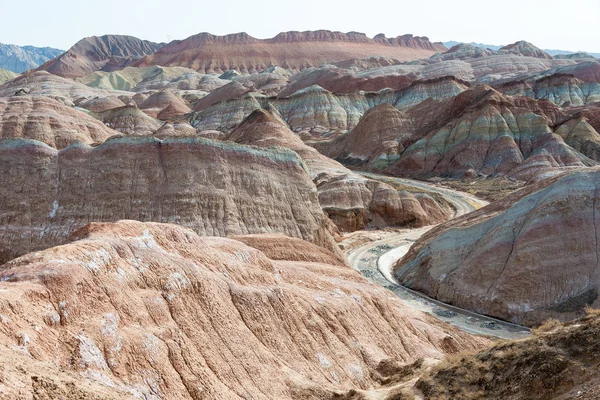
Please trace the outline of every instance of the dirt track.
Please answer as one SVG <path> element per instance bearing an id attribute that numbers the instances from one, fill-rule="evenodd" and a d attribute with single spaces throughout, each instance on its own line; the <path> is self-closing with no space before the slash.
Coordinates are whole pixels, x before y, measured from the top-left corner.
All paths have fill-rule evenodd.
<path id="1" fill-rule="evenodd" d="M 415 241 L 434 226 L 429 226 L 421 228 L 387 233 L 383 239 L 374 241 L 348 251 L 347 256 L 350 264 L 372 282 L 386 287 L 391 290 L 399 297 L 415 308 L 433 315 L 440 319 L 471 333 L 488 335 L 504 339 L 517 339 L 529 335 L 527 328 L 512 324 L 442 303 L 398 284 L 393 276 L 392 269 L 394 264 L 407 253 L 409 249 Z M 450 189 L 438 187 L 428 183 L 367 173 L 362 173 L 366 177 L 387 182 L 394 181 L 400 184 L 438 193 L 456 209 L 455 217 L 459 216 L 484 206 L 488 203 L 467 194 Z"/>

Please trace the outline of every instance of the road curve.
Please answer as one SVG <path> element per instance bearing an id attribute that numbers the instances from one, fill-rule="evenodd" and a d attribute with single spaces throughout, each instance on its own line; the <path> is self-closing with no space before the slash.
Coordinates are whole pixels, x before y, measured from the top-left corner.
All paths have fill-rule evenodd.
<path id="1" fill-rule="evenodd" d="M 503 339 L 518 339 L 529 335 L 528 328 L 512 324 L 443 303 L 401 285 L 395 280 L 392 270 L 396 262 L 406 254 L 414 242 L 435 225 L 415 229 L 409 229 L 390 235 L 383 239 L 368 243 L 349 252 L 347 257 L 351 266 L 362 273 L 368 280 L 392 290 L 395 294 L 416 309 L 426 312 L 465 331 L 472 333 L 493 336 Z M 487 205 L 488 203 L 471 195 L 450 189 L 440 187 L 424 182 L 369 173 L 359 173 L 368 178 L 389 183 L 395 183 L 420 189 L 424 191 L 437 193 L 443 196 L 445 200 L 453 206 L 455 210 L 454 218 Z"/>

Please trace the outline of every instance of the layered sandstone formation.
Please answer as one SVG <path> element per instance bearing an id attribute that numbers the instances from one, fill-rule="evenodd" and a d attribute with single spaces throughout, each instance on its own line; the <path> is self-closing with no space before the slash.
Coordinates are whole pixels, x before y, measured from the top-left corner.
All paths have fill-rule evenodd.
<path id="1" fill-rule="evenodd" d="M 419 196 L 403 191 L 399 192 L 386 184 L 363 177 L 347 169 L 337 162 L 322 155 L 315 149 L 307 145 L 277 117 L 267 111 L 261 109 L 255 111 L 238 127 L 228 136 L 227 140 L 268 148 L 275 146 L 285 147 L 298 153 L 308 168 L 308 173 L 317 186 L 320 206 L 341 231 L 353 231 L 370 227 L 397 226 L 423 226 L 441 222 L 450 216 L 450 211 L 445 204 L 441 205 L 427 195 Z"/>
<path id="2" fill-rule="evenodd" d="M 441 358 L 446 353 L 481 348 L 486 339 L 476 338 L 410 308 L 387 290 L 369 284 L 355 271 L 334 261 L 331 254 L 316 257 L 310 244 L 295 241 L 296 258 L 282 260 L 278 249 L 285 246 L 286 238 L 260 239 L 257 246 L 264 252 L 232 239 L 199 237 L 193 231 L 174 225 L 125 221 L 114 224 L 92 223 L 76 233 L 71 243 L 21 257 L 0 267 L 0 338 L 3 367 L 3 393 L 16 399 L 34 394 L 41 398 L 79 398 L 262 399 L 335 399 L 339 390 L 368 389 L 377 384 L 373 374 L 381 360 L 407 364 L 419 358 Z"/>
<path id="3" fill-rule="evenodd" d="M 113 129 L 128 135 L 143 136 L 151 136 L 162 126 L 161 122 L 139 109 L 135 102 L 131 101 L 126 105 L 121 107 L 109 109 L 102 112 L 93 114 L 97 119 L 101 121 L 107 126 Z M 150 112 L 153 114 L 159 114 L 162 110 L 158 112 Z"/>
<path id="4" fill-rule="evenodd" d="M 168 90 L 161 90 L 161 91 L 154 93 L 139 105 L 139 108 L 145 113 L 150 116 L 162 120 L 166 120 L 189 113 L 191 109 L 185 101 Z"/>
<path id="5" fill-rule="evenodd" d="M 442 78 L 430 81 L 418 81 L 401 90 L 395 91 L 384 90 L 374 93 L 361 92 L 345 95 L 336 95 L 318 85 L 313 85 L 297 91 L 287 97 L 272 98 L 253 91 L 236 82 L 218 89 L 202 100 L 201 106 L 196 105 L 196 112 L 190 116 L 191 123 L 199 130 L 212 130 L 229 131 L 236 126 L 256 108 L 275 108 L 293 131 L 308 135 L 318 141 L 324 133 L 337 132 L 347 132 L 356 126 L 364 113 L 375 105 L 389 103 L 402 110 L 408 109 L 429 98 L 441 100 L 456 96 L 469 87 L 467 83 L 451 78 Z M 234 83 L 239 90 L 232 91 Z"/>
<path id="6" fill-rule="evenodd" d="M 306 172 L 304 164 L 296 153 L 283 149 L 267 150 L 198 138 L 167 139 L 139 138 L 113 138 L 94 148 L 79 144 L 57 151 L 40 142 L 14 139 L 0 142 L 0 163 L 4 172 L 0 177 L 1 202 L 0 241 L 0 262 L 29 252 L 64 243 L 72 232 L 91 221 L 116 221 L 122 219 L 176 223 L 190 228 L 202 235 L 226 236 L 235 234 L 280 233 L 306 240 L 339 252 L 328 230 L 328 223 L 319 206 L 316 188 Z"/>
<path id="7" fill-rule="evenodd" d="M 395 275 L 399 282 L 445 302 L 477 312 L 528 325 L 538 324 L 550 317 L 566 320 L 580 315 L 585 305 L 599 306 L 598 295 L 600 280 L 598 268 L 598 242 L 597 229 L 600 222 L 597 204 L 600 178 L 600 168 L 595 168 L 545 180 L 530 186 L 480 210 L 439 226 L 422 237 L 396 266 Z"/>
<path id="8" fill-rule="evenodd" d="M 105 71 L 112 71 L 124 68 L 141 58 L 158 50 L 163 45 L 129 36 L 121 35 L 105 35 L 100 37 L 94 36 L 82 39 L 66 52 L 40 66 L 37 71 L 47 71 L 55 75 L 71 78 L 83 77 L 91 72 L 100 70 Z"/>
<path id="9" fill-rule="evenodd" d="M 304 32 L 283 32 L 271 39 L 256 39 L 245 33 L 217 36 L 206 33 L 201 33 L 183 40 L 173 41 L 156 52 L 139 61 L 136 65 L 141 66 L 157 65 L 186 67 L 205 73 L 220 73 L 230 70 L 235 70 L 245 73 L 256 73 L 275 65 L 287 69 L 297 71 L 310 67 L 318 67 L 324 64 L 354 58 L 365 58 L 373 56 L 387 56 L 402 60 L 413 60 L 430 56 L 436 52 L 446 50 L 441 43 L 431 43 L 427 38 L 408 35 L 392 38 L 379 35 L 372 39 L 361 33 L 352 32 L 348 33 L 325 31 L 308 31 Z"/>
<path id="10" fill-rule="evenodd" d="M 597 164 L 571 147 L 558 135 L 554 133 L 552 127 L 561 114 L 560 109 L 547 102 L 518 97 L 504 96 L 487 86 L 479 86 L 442 104 L 434 102 L 426 102 L 410 111 L 414 115 L 426 115 L 421 122 L 423 135 L 405 150 L 400 159 L 389 170 L 396 172 L 409 171 L 413 175 L 443 175 L 462 176 L 473 173 L 485 175 L 510 175 L 525 180 L 548 169 L 559 167 L 581 167 Z"/>
<path id="11" fill-rule="evenodd" d="M 59 149 L 66 147 L 71 143 L 78 142 L 89 144 L 101 143 L 110 137 L 120 133 L 106 127 L 103 123 L 81 111 L 76 110 L 48 97 L 15 96 L 8 98 L 0 98 L 0 138 L 20 138 L 31 139 L 43 142 L 51 147 Z"/>

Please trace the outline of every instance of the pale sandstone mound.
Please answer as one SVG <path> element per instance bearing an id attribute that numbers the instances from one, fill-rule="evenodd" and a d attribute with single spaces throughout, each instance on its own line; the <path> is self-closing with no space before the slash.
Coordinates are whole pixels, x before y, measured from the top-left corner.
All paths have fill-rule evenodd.
<path id="1" fill-rule="evenodd" d="M 326 157 L 313 148 L 307 145 L 278 118 L 267 111 L 262 109 L 255 111 L 237 128 L 229 135 L 228 140 L 268 148 L 272 146 L 286 147 L 298 153 L 307 165 L 309 174 L 318 187 L 319 201 L 322 208 L 340 230 L 347 232 L 374 226 L 422 226 L 440 222 L 449 216 L 449 211 L 427 196 L 418 197 L 406 192 L 399 192 L 386 184 L 365 178 L 347 169 L 337 162 Z"/>
<path id="2" fill-rule="evenodd" d="M 91 72 L 100 70 L 107 71 L 112 71 L 125 68 L 137 60 L 160 49 L 163 45 L 129 36 L 121 35 L 105 35 L 99 37 L 95 36 L 84 38 L 78 42 L 66 52 L 40 66 L 37 71 L 47 71 L 55 75 L 71 78 L 83 77 Z"/>
<path id="3" fill-rule="evenodd" d="M 215 88 L 211 85 L 206 86 L 202 81 L 210 81 L 218 86 L 228 83 L 213 76 L 206 76 L 188 68 L 153 66 L 151 67 L 128 67 L 117 71 L 111 72 L 99 71 L 93 72 L 77 80 L 89 86 L 101 89 L 110 90 L 141 91 L 167 89 L 174 90 L 178 89 L 185 90 L 211 90 Z"/>
<path id="4" fill-rule="evenodd" d="M 379 35 L 372 39 L 361 33 L 351 32 L 347 33 L 323 31 L 283 32 L 271 39 L 256 39 L 245 33 L 217 36 L 207 33 L 201 33 L 182 40 L 173 41 L 154 53 L 137 62 L 136 66 L 147 66 L 154 65 L 187 67 L 204 73 L 220 73 L 230 70 L 235 70 L 245 73 L 254 73 L 262 71 L 272 66 L 277 66 L 291 70 L 300 70 L 310 67 L 318 67 L 324 64 L 354 58 L 367 58 L 373 56 L 387 56 L 402 60 L 414 60 L 427 57 L 445 48 L 442 44 L 429 42 L 428 38 L 409 35 L 392 38 Z"/>
<path id="5" fill-rule="evenodd" d="M 85 113 L 64 105 L 54 99 L 46 97 L 17 96 L 8 98 L 0 98 L 0 138 L 22 138 L 38 140 L 54 148 L 61 149 L 75 142 L 91 144 L 104 142 L 108 138 L 119 133 L 107 127 L 99 121 Z"/>
<path id="6" fill-rule="evenodd" d="M 181 97 L 177 96 L 168 90 L 162 90 L 152 94 L 142 103 L 138 106 L 142 111 L 152 117 L 164 120 L 190 113 L 191 109 Z"/>
<path id="7" fill-rule="evenodd" d="M 29 252 L 63 243 L 73 231 L 91 221 L 115 221 L 121 219 L 178 223 L 192 229 L 201 235 L 224 236 L 237 234 L 280 233 L 304 239 L 339 253 L 327 228 L 328 223 L 319 206 L 316 189 L 306 172 L 304 164 L 297 154 L 285 149 L 267 150 L 198 138 L 165 139 L 143 138 L 113 138 L 94 148 L 83 145 L 76 145 L 57 151 L 40 142 L 21 140 L 6 140 L 0 143 L 0 188 L 2 201 L 0 205 L 0 260 L 4 261 Z"/>
<path id="8" fill-rule="evenodd" d="M 115 108 L 102 112 L 93 114 L 97 119 L 101 121 L 107 126 L 115 130 L 128 135 L 143 136 L 151 136 L 161 127 L 162 123 L 155 118 L 150 116 L 138 108 L 135 102 L 131 101 L 126 106 Z"/>
<path id="9" fill-rule="evenodd" d="M 3 392 L 17 395 L 17 390 L 30 395 L 40 380 L 48 387 L 63 383 L 64 374 L 80 375 L 68 397 L 93 385 L 117 398 L 127 392 L 131 398 L 159 399 L 335 399 L 337 390 L 367 389 L 376 384 L 372 373 L 380 361 L 393 359 L 401 363 L 410 363 L 419 358 L 440 358 L 447 352 L 481 348 L 487 341 L 461 332 L 407 306 L 390 292 L 367 283 L 357 272 L 348 267 L 308 261 L 274 261 L 260 251 L 234 240 L 221 238 L 200 238 L 193 231 L 174 225 L 122 221 L 115 224 L 92 223 L 78 232 L 71 243 L 21 257 L 0 267 L 0 342 L 4 347 L 0 357 L 4 364 Z M 38 365 L 54 362 L 62 369 L 62 375 L 49 374 Z M 32 354 L 19 369 L 11 367 L 21 353 Z M 296 252 L 304 253 L 312 251 L 299 245 Z M 277 238 L 270 246 L 277 247 Z"/>
<path id="10" fill-rule="evenodd" d="M 401 283 L 445 302 L 481 313 L 528 325 L 535 325 L 550 317 L 566 320 L 580 315 L 586 304 L 600 305 L 598 298 L 600 275 L 598 268 L 598 239 L 597 228 L 600 222 L 597 202 L 600 182 L 600 168 L 594 168 L 540 182 L 507 197 L 480 210 L 444 224 L 428 233 L 417 242 L 395 268 L 395 275 Z"/>

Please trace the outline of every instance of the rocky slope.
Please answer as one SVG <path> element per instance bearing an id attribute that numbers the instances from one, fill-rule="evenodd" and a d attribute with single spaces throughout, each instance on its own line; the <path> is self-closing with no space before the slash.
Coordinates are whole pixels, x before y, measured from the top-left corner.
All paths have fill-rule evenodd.
<path id="1" fill-rule="evenodd" d="M 396 266 L 395 275 L 400 282 L 440 300 L 481 313 L 528 325 L 538 324 L 550 317 L 566 320 L 580 315 L 586 304 L 600 305 L 597 299 L 599 287 L 597 227 L 600 222 L 597 216 L 598 183 L 600 179 L 600 168 L 594 168 L 538 182 L 480 210 L 439 226 L 422 237 Z"/>
<path id="2" fill-rule="evenodd" d="M 545 100 L 539 101 L 524 97 L 514 97 L 503 95 L 489 86 L 479 85 L 446 100 L 436 101 L 430 98 L 404 112 L 384 103 L 369 110 L 351 132 L 326 142 L 315 144 L 318 149 L 332 158 L 373 170 L 387 171 L 397 175 L 423 177 L 434 176 L 450 176 L 459 178 L 480 175 L 506 175 L 525 180 L 552 169 L 595 165 L 597 159 L 596 148 L 598 139 L 596 130 L 578 110 L 562 109 Z M 570 132 L 577 125 L 577 134 Z M 576 124 L 584 119 L 584 125 Z"/>
<path id="3" fill-rule="evenodd" d="M 101 398 L 242 399 L 335 399 L 339 391 L 376 385 L 373 373 L 380 362 L 392 359 L 404 365 L 422 357 L 439 358 L 447 353 L 481 348 L 486 340 L 470 336 L 407 307 L 389 291 L 371 285 L 349 267 L 314 257 L 311 245 L 295 241 L 297 257 L 282 260 L 276 254 L 286 238 L 262 239 L 258 245 L 264 252 L 232 239 L 199 237 L 190 230 L 173 225 L 124 221 L 114 224 L 94 223 L 78 231 L 68 244 L 21 257 L 0 267 L 0 340 L 4 364 L 2 392 L 16 397 L 35 393 L 42 398 L 75 398 L 79 395 Z M 55 363 L 54 371 L 47 366 Z"/>
<path id="4" fill-rule="evenodd" d="M 46 47 L 41 48 L 32 46 L 20 46 L 0 43 L 0 68 L 17 73 L 21 73 L 39 66 L 45 62 L 63 53 L 63 50 Z"/>
<path id="5" fill-rule="evenodd" d="M 62 77 L 77 78 L 98 70 L 109 71 L 125 68 L 137 60 L 160 49 L 164 45 L 129 36 L 119 35 L 106 35 L 84 38 L 78 42 L 66 52 L 40 66 L 37 70 L 43 70 Z"/>
<path id="6" fill-rule="evenodd" d="M 170 139 L 160 140 L 149 138 L 113 138 L 94 148 L 79 144 L 57 151 L 40 142 L 15 139 L 0 141 L 0 163 L 4 172 L 0 177 L 1 202 L 0 241 L 0 261 L 5 261 L 28 252 L 64 243 L 72 232 L 91 221 L 115 221 L 123 219 L 177 223 L 190 228 L 202 235 L 224 236 L 233 234 L 278 233 L 301 238 L 339 252 L 328 230 L 330 224 L 319 207 L 316 188 L 306 172 L 304 164 L 297 154 L 285 149 L 264 150 L 232 143 L 216 142 L 200 138 Z"/>
<path id="7" fill-rule="evenodd" d="M 478 353 L 451 358 L 420 378 L 416 385 L 425 399 L 490 399 L 494 400 L 513 399 L 531 399 L 536 400 L 565 399 L 596 400 L 600 394 L 598 370 L 600 343 L 597 338 L 600 333 L 600 318 L 593 314 L 585 318 L 565 325 L 551 323 L 532 338 L 515 342 L 501 343 Z"/>
<path id="8" fill-rule="evenodd" d="M 267 111 L 261 109 L 255 111 L 238 126 L 226 139 L 240 143 L 268 148 L 275 146 L 285 147 L 298 153 L 306 164 L 310 176 L 317 185 L 320 206 L 341 231 L 348 232 L 368 228 L 388 226 L 411 226 L 418 227 L 441 222 L 450 216 L 450 209 L 444 204 L 440 205 L 432 198 L 426 195 L 419 196 L 403 191 L 399 192 L 386 184 L 365 178 L 347 169 L 337 162 L 322 155 L 315 149 L 303 143 L 301 139 L 288 128 L 283 121 Z"/>
<path id="9" fill-rule="evenodd" d="M 183 40 L 173 41 L 155 53 L 139 61 L 136 65 L 141 66 L 157 65 L 186 67 L 205 73 L 221 73 L 231 69 L 244 73 L 252 73 L 259 72 L 271 66 L 277 66 L 287 69 L 297 71 L 313 66 L 318 67 L 324 64 L 354 58 L 364 58 L 372 56 L 387 56 L 402 60 L 413 60 L 430 56 L 437 51 L 442 51 L 446 49 L 440 43 L 431 43 L 427 38 L 408 35 L 392 38 L 379 35 L 372 39 L 361 33 L 352 32 L 348 33 L 325 31 L 308 31 L 304 32 L 284 32 L 271 39 L 256 39 L 245 33 L 217 36 L 206 33 L 201 33 Z"/>
<path id="10" fill-rule="evenodd" d="M 9 98 L 0 98 L 0 138 L 20 138 L 31 139 L 43 142 L 49 146 L 58 149 L 64 148 L 75 142 L 79 142 L 91 145 L 101 143 L 110 137 L 119 133 L 109 128 L 96 119 L 82 112 L 67 106 L 49 97 L 14 96 Z"/>

